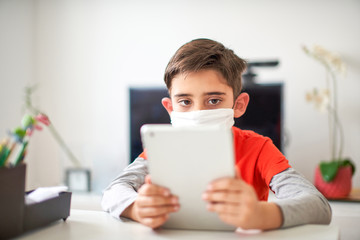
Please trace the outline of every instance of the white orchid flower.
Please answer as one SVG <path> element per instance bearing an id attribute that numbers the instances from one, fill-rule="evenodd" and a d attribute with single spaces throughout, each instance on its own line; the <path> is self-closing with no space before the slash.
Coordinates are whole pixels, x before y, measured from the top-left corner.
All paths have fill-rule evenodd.
<path id="1" fill-rule="evenodd" d="M 313 103 L 320 112 L 329 114 L 329 139 L 330 143 L 331 159 L 342 159 L 343 143 L 343 131 L 341 122 L 338 113 L 337 78 L 339 73 L 345 76 L 346 72 L 346 66 L 340 57 L 336 54 L 331 52 L 319 45 L 315 45 L 310 49 L 303 45 L 302 48 L 306 54 L 321 63 L 325 68 L 327 72 L 326 78 L 326 88 L 320 90 L 316 88 L 306 94 L 307 101 Z"/>
<path id="2" fill-rule="evenodd" d="M 309 103 L 310 102 L 314 103 L 315 108 L 321 112 L 321 113 L 325 113 L 327 112 L 330 105 L 330 100 L 329 89 L 322 89 L 320 90 L 316 88 L 315 88 L 311 91 L 306 93 L 306 99 Z"/>

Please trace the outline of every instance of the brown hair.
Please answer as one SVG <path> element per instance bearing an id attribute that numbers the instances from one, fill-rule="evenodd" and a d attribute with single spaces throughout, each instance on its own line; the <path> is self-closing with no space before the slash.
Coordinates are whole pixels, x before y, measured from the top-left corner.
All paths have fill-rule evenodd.
<path id="1" fill-rule="evenodd" d="M 211 69 L 220 72 L 226 80 L 228 85 L 233 88 L 234 99 L 240 95 L 242 87 L 242 74 L 246 68 L 246 61 L 237 56 L 231 49 L 225 48 L 223 44 L 209 39 L 195 39 L 181 46 L 170 60 L 166 68 L 164 78 L 165 83 L 169 91 L 171 88 L 172 80 L 176 75 L 180 74 L 199 71 L 205 69 Z"/>

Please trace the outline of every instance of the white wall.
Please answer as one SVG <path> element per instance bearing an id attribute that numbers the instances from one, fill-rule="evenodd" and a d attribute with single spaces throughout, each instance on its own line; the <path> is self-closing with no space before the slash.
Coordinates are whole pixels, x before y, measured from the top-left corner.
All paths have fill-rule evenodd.
<path id="1" fill-rule="evenodd" d="M 20 125 L 23 114 L 23 110 L 24 86 L 31 82 L 33 77 L 33 2 L 22 0 L 0 0 L 0 140 L 6 136 L 6 132 Z"/>
<path id="2" fill-rule="evenodd" d="M 95 190 L 100 191 L 128 162 L 128 99 L 127 90 L 128 86 L 162 85 L 163 72 L 168 61 L 179 46 L 195 38 L 204 37 L 214 39 L 233 49 L 239 56 L 249 59 L 278 58 L 282 64 L 276 69 L 261 71 L 259 78 L 263 81 L 285 81 L 285 127 L 290 136 L 290 144 L 286 149 L 286 155 L 293 166 L 311 180 L 315 166 L 320 160 L 329 159 L 327 117 L 318 113 L 304 99 L 306 91 L 325 82 L 324 68 L 303 54 L 301 44 L 311 45 L 317 43 L 340 54 L 348 64 L 348 76 L 339 83 L 339 104 L 346 137 L 345 155 L 350 156 L 360 166 L 360 70 L 360 2 L 355 0 L 335 1 L 284 1 L 268 1 L 264 0 L 248 1 L 227 0 L 223 1 L 127 1 L 75 0 L 55 1 L 36 0 L 34 4 L 34 81 L 41 85 L 36 97 L 39 105 L 51 118 L 63 137 L 85 165 L 93 169 Z M 70 165 L 47 131 L 35 135 L 32 148 L 35 153 L 26 160 L 37 168 L 32 171 L 30 187 L 55 184 L 62 180 L 60 165 Z M 360 170 L 354 177 L 354 185 L 360 188 Z M 4 25 L 8 27 L 17 26 L 10 22 Z M 8 84 L 14 88 L 15 84 L 8 80 Z"/>
<path id="3" fill-rule="evenodd" d="M 27 82 L 32 80 L 32 71 L 33 67 L 32 62 L 32 9 L 33 6 L 31 1 L 26 2 L 24 1 L 14 0 L 16 1 L 0 1 L 0 84 L 0 104 L 1 108 L 0 117 L 1 136 L 5 130 L 16 126 L 20 124 L 22 114 L 21 111 L 23 92 L 22 86 Z"/>

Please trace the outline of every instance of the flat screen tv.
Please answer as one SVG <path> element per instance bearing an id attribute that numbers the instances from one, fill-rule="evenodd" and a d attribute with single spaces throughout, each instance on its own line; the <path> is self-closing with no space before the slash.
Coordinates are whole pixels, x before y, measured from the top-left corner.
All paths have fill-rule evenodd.
<path id="1" fill-rule="evenodd" d="M 279 83 L 273 84 L 249 84 L 244 87 L 243 91 L 250 95 L 250 101 L 245 114 L 241 117 L 235 120 L 235 126 L 245 130 L 252 130 L 260 134 L 271 138 L 277 148 L 282 152 L 283 120 L 283 84 Z M 163 107 L 161 103 L 161 99 L 168 96 L 167 89 L 159 87 L 149 88 L 131 87 L 129 91 L 130 104 L 129 108 L 130 122 L 130 163 L 143 151 L 140 133 L 140 129 L 143 124 L 156 123 L 170 123 L 170 118 L 167 112 Z"/>

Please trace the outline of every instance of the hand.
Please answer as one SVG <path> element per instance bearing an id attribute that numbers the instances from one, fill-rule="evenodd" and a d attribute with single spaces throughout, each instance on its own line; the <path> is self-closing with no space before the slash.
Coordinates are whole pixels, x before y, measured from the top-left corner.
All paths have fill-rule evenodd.
<path id="1" fill-rule="evenodd" d="M 128 217 L 141 223 L 152 228 L 156 228 L 160 226 L 165 223 L 168 218 L 170 213 L 178 211 L 180 206 L 179 205 L 177 196 L 171 194 L 169 190 L 165 188 L 151 183 L 150 176 L 146 176 L 145 180 L 145 184 L 138 190 L 138 196 L 134 203 L 127 208 L 122 215 Z"/>
<path id="2" fill-rule="evenodd" d="M 203 199 L 208 202 L 207 208 L 209 211 L 217 213 L 220 219 L 224 222 L 231 225 L 245 229 L 268 229 L 281 227 L 282 219 L 282 215 L 278 206 L 274 203 L 260 202 L 253 187 L 239 177 L 237 178 L 224 178 L 218 179 L 210 183 L 207 190 L 203 195 Z"/>

